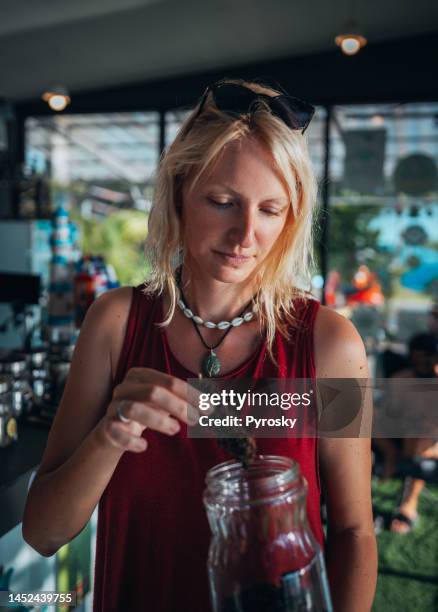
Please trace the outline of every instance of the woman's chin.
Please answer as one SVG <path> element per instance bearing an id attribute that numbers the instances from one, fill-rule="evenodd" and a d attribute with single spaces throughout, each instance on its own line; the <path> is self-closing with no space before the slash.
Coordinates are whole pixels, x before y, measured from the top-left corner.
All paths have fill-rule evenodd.
<path id="1" fill-rule="evenodd" d="M 239 283 L 244 282 L 253 272 L 256 266 L 256 259 L 253 258 L 236 262 L 230 261 L 226 258 L 219 257 L 213 252 L 210 258 L 210 254 L 196 258 L 196 262 L 195 266 L 202 275 L 206 274 L 211 277 L 220 282 Z"/>
<path id="2" fill-rule="evenodd" d="M 223 282 L 243 282 L 252 274 L 254 267 L 253 265 L 249 265 L 241 266 L 243 265 L 236 266 L 225 264 L 221 264 L 223 265 L 215 266 L 212 270 L 212 276 L 217 280 Z"/>

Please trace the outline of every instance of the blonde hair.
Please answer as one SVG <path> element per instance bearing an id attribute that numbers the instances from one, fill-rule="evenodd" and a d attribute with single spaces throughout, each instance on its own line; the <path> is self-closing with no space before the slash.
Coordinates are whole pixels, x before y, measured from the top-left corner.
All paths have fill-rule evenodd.
<path id="1" fill-rule="evenodd" d="M 152 269 L 143 291 L 148 294 L 161 293 L 167 288 L 170 299 L 170 306 L 165 319 L 158 325 L 162 327 L 169 325 L 175 310 L 178 294 L 174 270 L 182 263 L 185 253 L 181 220 L 178 209 L 182 196 L 182 185 L 189 175 L 194 176 L 192 185 L 211 169 L 226 145 L 250 136 L 256 138 L 271 156 L 274 169 L 284 184 L 289 196 L 291 205 L 282 233 L 256 273 L 256 286 L 258 290 L 255 300 L 259 314 L 260 330 L 266 328 L 268 352 L 272 360 L 276 362 L 272 349 L 276 330 L 289 339 L 288 325 L 297 326 L 295 302 L 297 297 L 309 297 L 309 292 L 298 287 L 303 279 L 309 281 L 313 262 L 312 233 L 317 197 L 317 183 L 312 167 L 305 138 L 299 130 L 292 130 L 279 118 L 272 114 L 268 106 L 261 102 L 251 114 L 234 117 L 217 109 L 210 93 L 198 118 L 199 104 L 183 123 L 174 141 L 163 155 L 159 165 L 152 208 L 149 217 L 145 253 Z M 226 80 L 244 85 L 257 93 L 274 96 L 281 92 L 254 82 Z"/>

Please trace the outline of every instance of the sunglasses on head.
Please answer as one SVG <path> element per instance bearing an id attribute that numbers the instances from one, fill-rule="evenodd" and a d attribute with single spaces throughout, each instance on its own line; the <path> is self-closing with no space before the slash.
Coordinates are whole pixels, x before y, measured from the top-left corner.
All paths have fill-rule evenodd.
<path id="1" fill-rule="evenodd" d="M 197 113 L 193 118 L 192 124 L 201 114 L 208 96 L 211 93 L 216 108 L 236 118 L 245 114 L 250 114 L 256 110 L 260 102 L 265 103 L 275 117 L 279 117 L 291 130 L 301 130 L 302 135 L 307 128 L 315 112 L 315 108 L 310 104 L 295 97 L 284 94 L 274 96 L 258 93 L 239 83 L 223 81 L 219 81 L 207 87 L 200 101 Z"/>

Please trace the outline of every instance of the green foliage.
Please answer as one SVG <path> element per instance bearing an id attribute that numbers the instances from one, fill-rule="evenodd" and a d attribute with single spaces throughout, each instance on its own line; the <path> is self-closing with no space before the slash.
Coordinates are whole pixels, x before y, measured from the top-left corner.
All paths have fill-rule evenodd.
<path id="1" fill-rule="evenodd" d="M 376 208 L 372 206 L 354 206 L 349 204 L 333 206 L 330 211 L 329 218 L 330 244 L 330 268 L 335 268 L 340 272 L 345 280 L 349 280 L 356 269 L 363 262 L 358 260 L 358 252 L 368 247 L 375 248 L 379 234 L 378 230 L 369 229 L 369 223 L 376 215 Z"/>
<path id="2" fill-rule="evenodd" d="M 419 501 L 419 512 L 420 518 L 418 526 L 408 534 L 403 535 L 384 530 L 377 536 L 379 556 L 379 574 L 373 612 L 433 612 L 438 609 L 438 487 L 428 484 L 426 490 L 423 491 Z M 402 483 L 399 479 L 383 482 L 373 481 L 373 504 L 378 512 L 385 513 L 392 512 L 401 499 Z"/>
<path id="3" fill-rule="evenodd" d="M 353 205 L 346 202 L 345 204 L 338 204 L 330 208 L 329 219 L 329 233 L 330 237 L 329 258 L 329 267 L 339 271 L 344 282 L 350 282 L 359 265 L 365 264 L 373 271 L 378 273 L 387 297 L 390 290 L 390 280 L 387 269 L 392 259 L 391 255 L 383 251 L 378 244 L 379 230 L 370 227 L 370 223 L 378 214 L 380 209 L 373 205 Z"/>
<path id="4" fill-rule="evenodd" d="M 114 266 L 119 282 L 123 285 L 133 285 L 141 283 L 147 274 L 147 265 L 143 254 L 144 244 L 147 233 L 147 216 L 143 212 L 132 210 L 120 210 L 101 219 L 91 218 L 82 218 L 77 210 L 72 212 L 71 217 L 79 225 L 81 238 L 81 249 L 84 254 L 103 255 L 106 261 Z"/>

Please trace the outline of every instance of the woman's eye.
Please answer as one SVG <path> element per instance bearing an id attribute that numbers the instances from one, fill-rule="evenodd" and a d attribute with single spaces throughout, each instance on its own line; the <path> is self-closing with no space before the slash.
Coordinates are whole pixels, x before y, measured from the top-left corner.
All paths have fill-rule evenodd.
<path id="1" fill-rule="evenodd" d="M 234 205 L 233 201 L 219 201 L 209 197 L 208 196 L 207 200 L 209 204 L 217 208 L 228 208 Z M 280 216 L 282 212 L 281 210 L 271 209 L 260 209 L 261 212 L 266 215 L 272 217 L 276 216 Z"/>
<path id="2" fill-rule="evenodd" d="M 268 209 L 262 209 L 262 212 L 269 216 L 279 216 L 281 213 L 282 212 L 274 210 Z"/>
<path id="3" fill-rule="evenodd" d="M 219 208 L 223 207 L 227 207 L 233 204 L 231 203 L 233 202 L 227 202 L 229 201 L 223 202 L 217 201 L 211 198 L 208 198 L 208 200 L 210 204 Z"/>

